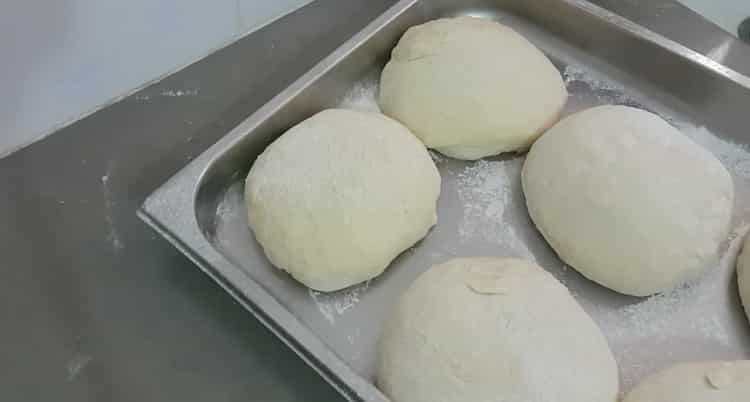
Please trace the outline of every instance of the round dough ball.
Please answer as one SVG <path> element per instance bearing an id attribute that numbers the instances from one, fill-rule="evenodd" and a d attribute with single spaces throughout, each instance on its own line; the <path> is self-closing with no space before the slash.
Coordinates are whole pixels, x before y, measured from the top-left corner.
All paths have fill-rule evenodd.
<path id="1" fill-rule="evenodd" d="M 567 91 L 559 73 L 546 56 L 523 37 L 510 28 L 490 20 L 470 17 L 461 17 L 434 20 L 408 29 L 392 52 L 391 58 L 383 70 L 380 85 L 380 104 L 384 113 L 404 123 L 429 147 L 454 158 L 472 160 L 504 152 L 526 150 L 543 131 L 557 121 L 567 97 Z"/>
<path id="2" fill-rule="evenodd" d="M 657 116 L 646 111 L 624 106 L 599 106 L 567 117 L 544 134 L 530 149 L 522 171 L 522 182 L 529 213 L 536 226 L 561 258 L 588 278 L 618 292 L 640 297 L 668 290 L 700 276 L 705 270 L 718 262 L 720 247 L 728 235 L 734 195 L 732 179 L 720 162 L 711 154 Z"/>
<path id="3" fill-rule="evenodd" d="M 676 365 L 649 377 L 643 381 L 627 395 L 623 402 L 742 402 L 750 400 L 750 360 L 742 361 L 716 362 L 685 363 Z"/>
<path id="4" fill-rule="evenodd" d="M 330 109 L 321 112 L 291 128 L 275 141 L 257 158 L 246 179 L 245 196 L 250 226 L 269 260 L 276 266 L 287 271 L 296 279 L 311 288 L 323 291 L 333 291 L 370 279 L 382 273 L 396 256 L 422 238 L 436 222 L 436 203 L 440 190 L 440 176 L 424 145 L 401 124 L 380 114 L 340 109 Z"/>
<path id="5" fill-rule="evenodd" d="M 737 273 L 739 292 L 741 300 L 749 320 L 750 318 L 750 236 L 747 236 L 743 245 L 742 251 L 737 260 Z"/>
<path id="6" fill-rule="evenodd" d="M 618 373 L 615 360 L 600 330 L 569 293 L 553 276 L 529 261 L 509 258 L 458 258 L 433 267 L 419 277 L 402 296 L 395 309 L 388 318 L 382 335 L 377 370 L 377 383 L 381 390 L 395 402 L 615 402 L 618 394 Z"/>

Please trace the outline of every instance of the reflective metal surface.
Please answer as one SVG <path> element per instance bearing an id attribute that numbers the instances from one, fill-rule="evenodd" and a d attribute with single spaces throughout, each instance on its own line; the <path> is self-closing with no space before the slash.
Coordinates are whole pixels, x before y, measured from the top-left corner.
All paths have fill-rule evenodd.
<path id="1" fill-rule="evenodd" d="M 318 0 L 195 64 L 0 161 L 0 257 L 0 402 L 286 401 L 333 401 L 344 400 L 282 343 L 168 243 L 137 218 L 136 211 L 146 196 L 183 166 L 387 8 L 392 2 L 368 0 Z M 180 90 L 198 93 L 179 97 L 162 95 Z"/>
<path id="2" fill-rule="evenodd" d="M 702 18 L 699 14 L 676 1 L 668 0 L 655 0 L 651 1 L 641 0 L 634 1 L 626 0 L 596 0 L 595 3 L 611 10 L 644 26 L 715 60 L 741 73 L 750 76 L 750 60 L 748 54 L 748 46 L 734 36 L 729 35 L 720 27 Z"/>
<path id="3" fill-rule="evenodd" d="M 135 211 L 154 189 L 395 2 L 384 0 L 319 0 L 185 69 L 0 161 L 0 222 L 1 279 L 0 284 L 0 401 L 15 401 L 327 401 L 343 400 L 319 376 L 187 259 L 135 217 Z M 729 43 L 727 59 L 737 72 L 750 65 L 750 52 L 734 45 L 730 37 L 674 1 L 596 0 L 603 5 L 705 54 L 721 43 Z M 198 89 L 196 96 L 166 97 L 163 92 Z M 651 13 L 658 4 L 672 11 Z"/>
<path id="4" fill-rule="evenodd" d="M 353 93 L 375 87 L 380 72 L 398 38 L 408 27 L 439 17 L 470 14 L 499 20 L 522 33 L 546 53 L 566 77 L 571 95 L 565 113 L 604 103 L 624 103 L 655 111 L 679 126 L 705 127 L 725 138 L 749 144 L 745 129 L 747 107 L 750 103 L 750 79 L 694 51 L 590 3 L 576 0 L 492 1 L 402 0 L 188 165 L 144 202 L 143 217 L 260 319 L 345 396 L 354 401 L 386 401 L 373 384 L 376 346 L 384 316 L 397 298 L 420 272 L 453 256 L 509 255 L 531 258 L 563 280 L 599 324 L 610 341 L 620 364 L 622 379 L 627 388 L 654 369 L 675 361 L 705 358 L 722 359 L 750 356 L 750 333 L 735 293 L 729 293 L 732 264 L 725 264 L 709 282 L 718 285 L 710 293 L 711 301 L 694 305 L 682 315 L 661 318 L 681 337 L 667 340 L 644 337 L 611 318 L 650 302 L 613 293 L 571 272 L 552 252 L 529 221 L 518 182 L 522 156 L 491 159 L 517 167 L 506 174 L 508 201 L 500 206 L 515 237 L 505 236 L 486 242 L 465 240 L 466 206 L 461 204 L 462 180 L 478 164 L 441 158 L 442 191 L 438 209 L 439 223 L 423 241 L 403 254 L 378 279 L 343 291 L 326 294 L 312 292 L 269 263 L 247 227 L 242 191 L 243 178 L 259 153 L 286 129 L 325 108 L 338 106 Z M 705 336 L 705 329 L 694 327 L 695 317 L 711 317 L 710 324 L 728 331 L 720 343 Z M 748 204 L 747 191 L 738 190 L 738 205 Z M 746 177 L 735 177 L 740 190 L 750 186 Z M 735 224 L 746 222 L 750 217 L 738 212 Z M 733 261 L 732 249 L 724 261 Z"/>

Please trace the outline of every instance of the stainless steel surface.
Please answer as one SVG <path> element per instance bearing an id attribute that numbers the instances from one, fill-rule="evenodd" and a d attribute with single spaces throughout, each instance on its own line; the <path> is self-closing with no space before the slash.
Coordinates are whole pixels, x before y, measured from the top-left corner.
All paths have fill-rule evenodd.
<path id="1" fill-rule="evenodd" d="M 658 113 L 681 127 L 704 127 L 726 139 L 750 144 L 745 131 L 747 106 L 750 102 L 750 79 L 689 49 L 585 1 L 572 0 L 456 2 L 436 0 L 402 0 L 202 154 L 145 201 L 142 216 L 238 300 L 350 400 L 382 401 L 387 399 L 372 385 L 376 342 L 383 316 L 414 277 L 431 265 L 457 255 L 517 255 L 533 258 L 564 281 L 604 330 L 618 358 L 625 388 L 652 370 L 674 361 L 707 358 L 738 358 L 750 356 L 750 332 L 730 282 L 734 247 L 730 248 L 721 268 L 703 282 L 712 285 L 707 299 L 695 304 L 688 297 L 674 301 L 667 297 L 645 300 L 618 295 L 582 278 L 559 261 L 530 224 L 517 180 L 522 157 L 493 159 L 506 167 L 509 199 L 503 207 L 513 238 L 468 241 L 462 233 L 467 207 L 461 197 L 467 173 L 479 165 L 441 158 L 438 165 L 443 178 L 438 225 L 423 242 L 401 255 L 382 276 L 366 284 L 331 294 L 313 293 L 270 265 L 246 225 L 241 183 L 254 158 L 284 130 L 324 108 L 332 107 L 372 86 L 397 39 L 407 27 L 441 16 L 471 14 L 497 19 L 519 31 L 541 48 L 566 75 L 571 95 L 566 114 L 593 105 L 612 102 L 636 105 Z M 644 320 L 656 320 L 681 334 L 669 339 L 642 336 Z M 686 305 L 683 310 L 659 318 L 645 308 L 665 300 Z M 736 175 L 739 206 L 748 203 L 748 177 Z M 726 151 L 707 140 L 703 129 L 690 129 L 715 152 Z M 739 208 L 734 220 L 738 228 L 750 218 L 747 210 Z M 707 318 L 706 325 L 695 326 L 699 317 Z M 642 311 L 643 317 L 630 317 L 634 311 Z M 702 285 L 690 289 L 698 293 Z"/>
<path id="2" fill-rule="evenodd" d="M 0 207 L 2 264 L 0 286 L 0 360 L 0 400 L 32 402 L 143 401 L 335 401 L 344 400 L 257 321 L 176 250 L 136 218 L 135 212 L 147 195 L 188 162 L 395 2 L 390 0 L 319 0 L 181 71 L 0 161 Z M 724 43 L 730 37 L 693 13 L 667 13 L 652 9 L 657 5 L 674 10 L 681 6 L 669 0 L 599 0 L 595 1 L 703 53 L 711 49 L 704 44 Z M 732 46 L 737 68 L 750 65 L 750 52 Z M 163 97 L 160 93 L 199 88 L 197 96 Z M 747 142 L 747 135 L 736 136 Z"/>
<path id="3" fill-rule="evenodd" d="M 750 62 L 748 45 L 733 36 L 728 35 L 722 28 L 707 20 L 691 9 L 676 1 L 670 0 L 655 0 L 651 1 L 637 0 L 595 0 L 594 3 L 614 11 L 618 14 L 649 28 L 656 32 L 682 44 L 693 50 L 705 55 L 720 63 L 746 75 L 750 76 Z"/>
<path id="4" fill-rule="evenodd" d="M 312 370 L 188 260 L 137 218 L 136 211 L 146 196 L 188 162 L 393 4 L 387 0 L 319 0 L 145 89 L 18 152 L 0 160 L 0 259 L 0 402 L 115 402 L 338 401 L 343 399 Z M 196 96 L 160 96 L 164 93 L 198 89 Z"/>

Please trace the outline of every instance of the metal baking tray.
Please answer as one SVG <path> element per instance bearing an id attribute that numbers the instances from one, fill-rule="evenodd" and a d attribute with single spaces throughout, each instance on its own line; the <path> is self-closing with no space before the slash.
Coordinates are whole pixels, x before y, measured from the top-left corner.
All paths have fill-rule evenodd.
<path id="1" fill-rule="evenodd" d="M 374 386 L 374 363 L 376 344 L 385 313 L 414 278 L 432 265 L 455 256 L 519 256 L 533 259 L 563 282 L 602 328 L 619 363 L 623 391 L 651 372 L 677 361 L 750 358 L 750 331 L 738 299 L 733 269 L 735 256 L 750 217 L 750 154 L 745 147 L 750 141 L 746 128 L 750 107 L 750 79 L 680 45 L 587 2 L 576 0 L 508 0 L 484 1 L 406 0 L 400 1 L 189 164 L 147 199 L 138 214 L 231 294 L 348 399 L 354 401 L 388 401 Z M 505 155 L 476 162 L 457 161 L 433 153 L 442 176 L 438 223 L 425 239 L 397 258 L 380 278 L 330 295 L 311 291 L 270 265 L 247 226 L 243 195 L 243 180 L 256 156 L 285 130 L 322 109 L 331 107 L 376 108 L 375 95 L 379 73 L 399 37 L 409 27 L 437 17 L 471 15 L 495 19 L 519 31 L 546 53 L 565 77 L 570 96 L 565 114 L 591 106 L 608 103 L 634 105 L 659 113 L 716 154 L 733 174 L 737 191 L 733 233 L 721 264 L 699 282 L 651 298 L 636 298 L 618 294 L 586 280 L 559 260 L 529 221 L 520 187 L 519 170 L 524 156 Z"/>

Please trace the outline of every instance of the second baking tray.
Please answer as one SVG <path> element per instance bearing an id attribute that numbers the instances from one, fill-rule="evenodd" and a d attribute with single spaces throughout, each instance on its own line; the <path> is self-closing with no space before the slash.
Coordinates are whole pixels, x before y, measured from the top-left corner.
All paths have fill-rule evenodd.
<path id="1" fill-rule="evenodd" d="M 572 0 L 507 0 L 487 1 L 403 0 L 389 10 L 188 165 L 147 199 L 139 215 L 181 250 L 302 357 L 348 399 L 356 401 L 387 401 L 374 385 L 373 374 L 377 340 L 385 314 L 414 278 L 433 264 L 458 256 L 517 256 L 535 260 L 564 283 L 602 328 L 618 361 L 624 390 L 650 372 L 677 361 L 750 358 L 750 331 L 741 310 L 733 281 L 733 260 L 750 215 L 745 205 L 750 205 L 750 156 L 744 148 L 750 141 L 746 128 L 750 107 L 750 80 L 706 58 L 587 2 Z M 458 161 L 433 154 L 443 179 L 436 226 L 425 239 L 397 258 L 381 277 L 330 295 L 309 290 L 269 263 L 247 226 L 242 182 L 256 156 L 285 130 L 326 107 L 346 107 L 375 110 L 378 76 L 399 36 L 409 27 L 438 17 L 469 15 L 495 19 L 517 30 L 545 52 L 563 74 L 571 96 L 564 114 L 603 103 L 626 104 L 657 112 L 717 155 L 733 174 L 737 191 L 733 233 L 721 265 L 698 283 L 646 299 L 622 296 L 584 279 L 558 259 L 529 221 L 520 187 L 520 169 L 524 156 L 507 155 L 474 162 Z"/>

